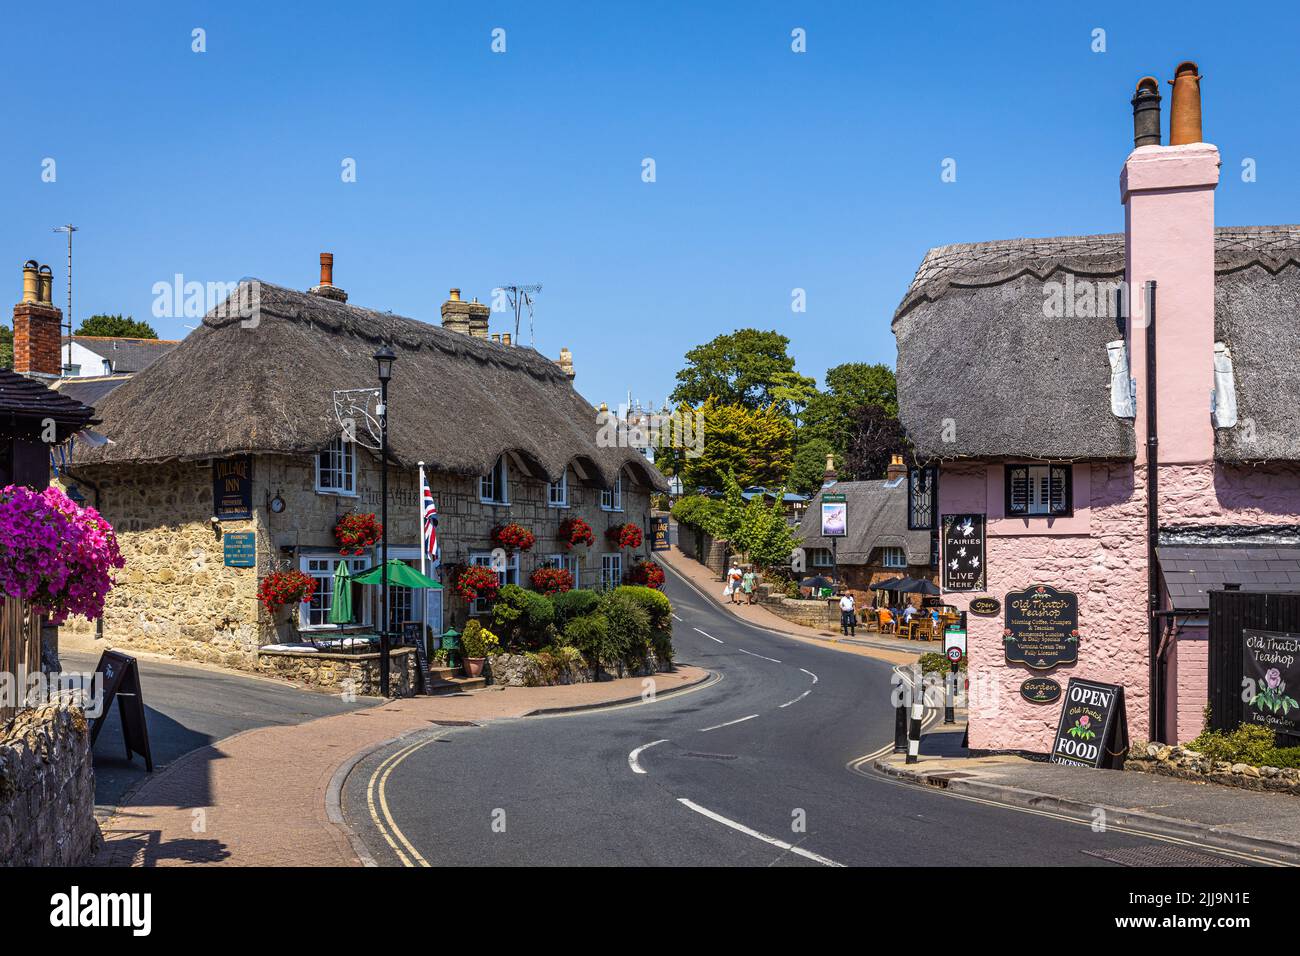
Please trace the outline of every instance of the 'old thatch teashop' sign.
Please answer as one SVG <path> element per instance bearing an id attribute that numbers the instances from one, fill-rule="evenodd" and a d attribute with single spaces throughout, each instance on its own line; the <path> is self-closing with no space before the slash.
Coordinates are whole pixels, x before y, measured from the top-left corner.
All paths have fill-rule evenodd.
<path id="1" fill-rule="evenodd" d="M 1009 592 L 1005 598 L 1004 637 L 1005 656 L 1008 663 L 1022 663 L 1034 669 L 1045 670 L 1059 665 L 1077 662 L 1079 633 L 1077 594 L 1057 590 L 1049 585 L 1035 585 L 1022 592 Z"/>
<path id="2" fill-rule="evenodd" d="M 1068 684 L 1050 758 L 1055 763 L 1098 768 L 1121 768 L 1129 746 L 1123 687 L 1072 677 Z"/>
<path id="3" fill-rule="evenodd" d="M 1243 629 L 1243 696 L 1246 722 L 1259 724 L 1277 733 L 1300 736 L 1300 634 L 1248 629 Z"/>
<path id="4" fill-rule="evenodd" d="M 220 520 L 244 520 L 252 517 L 252 455 L 242 455 L 230 458 L 214 460 L 212 464 L 213 490 L 213 515 Z"/>
<path id="5" fill-rule="evenodd" d="M 957 592 L 981 591 L 985 589 L 985 536 L 986 516 L 982 514 L 943 515 L 943 590 Z"/>

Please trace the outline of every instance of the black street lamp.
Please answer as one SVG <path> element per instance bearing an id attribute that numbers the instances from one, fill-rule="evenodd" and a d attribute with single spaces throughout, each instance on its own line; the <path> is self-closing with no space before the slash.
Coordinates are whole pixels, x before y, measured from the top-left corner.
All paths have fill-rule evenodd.
<path id="1" fill-rule="evenodd" d="M 380 632 L 380 683 L 381 695 L 386 698 L 390 693 L 390 606 L 388 556 L 388 384 L 391 378 L 393 364 L 397 357 L 390 347 L 383 345 L 372 356 L 376 362 L 381 393 L 378 411 L 381 433 L 381 528 L 382 622 Z"/>

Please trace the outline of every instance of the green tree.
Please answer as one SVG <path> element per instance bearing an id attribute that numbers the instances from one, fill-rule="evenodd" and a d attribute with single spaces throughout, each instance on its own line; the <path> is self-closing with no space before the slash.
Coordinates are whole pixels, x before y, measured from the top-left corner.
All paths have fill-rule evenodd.
<path id="1" fill-rule="evenodd" d="M 782 506 L 785 489 L 782 488 L 773 502 L 769 505 L 761 495 L 757 495 L 749 501 L 744 509 L 738 532 L 731 540 L 732 545 L 745 554 L 750 562 L 765 568 L 788 562 L 794 547 L 800 542 L 795 530 L 786 520 Z"/>
<path id="2" fill-rule="evenodd" d="M 0 368 L 7 368 L 12 369 L 14 360 L 13 347 L 13 335 L 12 331 L 8 326 L 0 325 Z"/>
<path id="3" fill-rule="evenodd" d="M 894 371 L 884 364 L 848 363 L 829 369 L 826 374 L 826 390 L 818 393 L 809 401 L 801 416 L 800 445 L 804 444 L 805 436 L 821 438 L 829 442 L 838 458 L 847 452 L 854 410 L 865 405 L 875 405 L 884 408 L 890 416 L 896 417 L 898 409 L 896 381 Z"/>
<path id="4" fill-rule="evenodd" d="M 712 397 L 724 405 L 736 405 L 755 411 L 775 404 L 783 414 L 790 414 L 790 404 L 803 404 L 814 394 L 815 381 L 796 372 L 794 359 L 788 354 L 789 338 L 775 331 L 747 328 L 719 336 L 685 353 L 686 367 L 676 374 L 677 386 L 670 397 L 673 402 L 699 406 Z"/>
<path id="5" fill-rule="evenodd" d="M 865 405 L 854 410 L 850 417 L 849 439 L 842 467 L 837 469 L 841 477 L 853 480 L 871 480 L 883 477 L 892 455 L 906 453 L 908 446 L 907 438 L 897 418 L 880 405 Z"/>
<path id="6" fill-rule="evenodd" d="M 827 455 L 833 453 L 834 449 L 826 439 L 814 436 L 805 438 L 798 446 L 795 452 L 788 482 L 793 491 L 800 494 L 811 495 L 821 488 L 824 478 Z"/>
<path id="7" fill-rule="evenodd" d="M 702 416 L 704 443 L 696 458 L 682 453 L 677 456 L 677 473 L 688 491 L 702 486 L 712 489 L 722 488 L 724 475 L 732 474 L 741 486 L 756 485 L 772 486 L 782 483 L 788 474 L 792 453 L 793 425 L 774 404 L 755 410 L 738 405 L 723 404 L 710 397 L 695 413 Z"/>
<path id="8" fill-rule="evenodd" d="M 156 332 L 147 322 L 134 320 L 131 316 L 97 314 L 84 319 L 76 331 L 75 335 L 153 339 L 159 338 Z"/>

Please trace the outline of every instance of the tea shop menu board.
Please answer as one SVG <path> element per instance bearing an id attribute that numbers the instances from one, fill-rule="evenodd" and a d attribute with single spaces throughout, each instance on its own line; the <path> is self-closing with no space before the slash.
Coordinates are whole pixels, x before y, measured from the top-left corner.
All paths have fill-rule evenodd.
<path id="1" fill-rule="evenodd" d="M 1269 728 L 1276 733 L 1300 736 L 1300 634 L 1249 629 L 1243 629 L 1243 663 L 1242 698 L 1245 703 L 1245 721 Z"/>
<path id="2" fill-rule="evenodd" d="M 1129 743 L 1123 690 L 1121 686 L 1101 683 L 1079 678 L 1071 678 L 1067 688 L 1050 758 L 1055 763 L 1096 768 L 1122 768 Z"/>
<path id="3" fill-rule="evenodd" d="M 1004 640 L 1005 658 L 1008 663 L 1020 663 L 1037 670 L 1046 670 L 1059 665 L 1077 662 L 1079 637 L 1078 596 L 1071 592 L 1059 591 L 1048 585 L 1034 585 L 1024 591 L 1007 593 L 1004 605 Z"/>

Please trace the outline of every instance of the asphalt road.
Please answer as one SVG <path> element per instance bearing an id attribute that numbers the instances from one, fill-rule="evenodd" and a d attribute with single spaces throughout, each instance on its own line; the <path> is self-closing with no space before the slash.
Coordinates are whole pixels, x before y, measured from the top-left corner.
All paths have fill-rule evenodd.
<path id="1" fill-rule="evenodd" d="M 381 749 L 354 767 L 344 787 L 344 815 L 380 865 L 994 865 L 1110 865 L 1089 852 L 1155 846 L 1154 841 L 1112 830 L 1103 833 L 1063 820 L 958 799 L 849 769 L 847 764 L 893 740 L 889 664 L 812 645 L 747 626 L 705 600 L 670 571 L 667 589 L 679 618 L 673 629 L 679 659 L 718 672 L 720 681 L 648 703 L 573 715 L 500 721 L 484 726 L 438 728 Z"/>
<path id="2" fill-rule="evenodd" d="M 185 753 L 239 732 L 263 726 L 293 724 L 379 703 L 377 698 L 359 698 L 353 703 L 344 702 L 340 696 L 301 690 L 282 682 L 210 669 L 139 658 L 142 692 L 146 710 L 146 724 L 155 773 Z M 117 704 L 112 705 L 94 748 L 97 810 L 102 813 L 120 804 L 123 796 L 148 776 L 142 758 L 126 759 Z M 97 654 L 63 650 L 60 657 L 64 672 L 92 673 L 99 659 Z"/>

